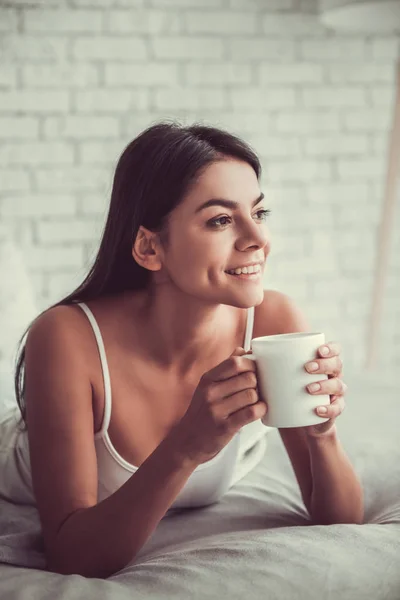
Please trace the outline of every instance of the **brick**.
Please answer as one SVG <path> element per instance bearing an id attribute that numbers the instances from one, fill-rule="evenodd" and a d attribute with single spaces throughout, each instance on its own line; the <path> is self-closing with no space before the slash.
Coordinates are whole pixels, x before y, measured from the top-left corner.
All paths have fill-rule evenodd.
<path id="1" fill-rule="evenodd" d="M 78 201 L 78 208 L 79 214 L 84 216 L 91 215 L 101 215 L 104 219 L 108 210 L 110 201 L 109 195 L 104 193 L 98 193 L 94 194 L 86 193 Z"/>
<path id="2" fill-rule="evenodd" d="M 2 38 L 2 46 L 0 56 L 1 61 L 34 62 L 58 62 L 67 58 L 67 40 L 48 36 L 31 36 L 26 34 L 22 35 L 13 34 L 15 35 L 4 35 Z"/>
<path id="3" fill-rule="evenodd" d="M 395 82 L 396 72 L 394 65 L 388 64 L 373 64 L 369 62 L 367 63 L 352 63 L 348 65 L 342 64 L 326 65 L 325 70 L 326 75 L 329 82 L 337 84 L 350 83 L 388 83 L 392 84 Z"/>
<path id="4" fill-rule="evenodd" d="M 303 102 L 306 107 L 333 107 L 337 108 L 342 107 L 357 107 L 364 108 L 367 104 L 367 97 L 366 90 L 361 87 L 349 86 L 322 86 L 301 90 L 301 97 Z"/>
<path id="5" fill-rule="evenodd" d="M 256 148 L 258 154 L 262 157 L 267 159 L 267 161 L 274 158 L 282 158 L 286 157 L 290 158 L 297 157 L 301 157 L 302 151 L 299 139 L 292 136 L 286 136 L 288 137 L 270 135 L 266 136 L 259 133 L 249 136 L 248 140 L 251 144 L 253 148 Z"/>
<path id="6" fill-rule="evenodd" d="M 346 110 L 343 116 L 343 121 L 345 129 L 349 131 L 368 131 L 372 132 L 386 130 L 390 127 L 393 117 L 390 111 L 384 110 L 385 111 L 378 110 L 380 111 L 369 109 L 363 109 L 361 110 Z"/>
<path id="7" fill-rule="evenodd" d="M 388 153 L 389 145 L 389 137 L 388 133 L 382 134 L 376 133 L 371 140 L 371 153 L 379 155 L 385 155 Z"/>
<path id="8" fill-rule="evenodd" d="M 368 183 L 351 182 L 345 183 L 331 182 L 328 186 L 311 183 L 306 188 L 306 195 L 308 202 L 314 205 L 317 203 L 327 203 L 333 205 L 342 204 L 346 206 L 352 202 L 358 205 L 368 203 L 369 197 L 370 184 Z"/>
<path id="9" fill-rule="evenodd" d="M 111 141 L 97 142 L 81 142 L 79 145 L 79 151 L 80 163 L 85 164 L 105 164 L 109 163 L 116 164 L 117 161 L 122 152 L 123 147 L 120 141 L 109 142 Z"/>
<path id="10" fill-rule="evenodd" d="M 238 39 L 228 40 L 227 43 L 230 58 L 239 62 L 245 62 L 252 59 L 259 60 L 261 56 L 264 61 L 270 60 L 277 61 L 289 61 L 293 62 L 296 52 L 295 42 L 291 39 L 277 40 L 261 38 L 257 39 Z"/>
<path id="11" fill-rule="evenodd" d="M 35 244 L 34 228 L 34 224 L 31 218 L 18 217 L 20 218 L 10 220 L 12 223 L 13 238 L 19 247 L 29 245 Z"/>
<path id="12" fill-rule="evenodd" d="M 37 231 L 38 241 L 40 245 L 59 243 L 78 242 L 82 242 L 98 240 L 101 230 L 104 221 L 99 219 L 65 218 L 61 220 L 53 218 L 45 221 L 42 220 L 37 223 Z"/>
<path id="13" fill-rule="evenodd" d="M 65 112 L 69 109 L 70 103 L 69 95 L 67 91 L 30 91 L 28 95 L 24 90 L 0 92 L 0 112 L 10 113 L 23 111 L 25 113 L 42 113 L 46 114 L 54 112 L 55 113 Z"/>
<path id="14" fill-rule="evenodd" d="M 286 87 L 278 88 L 274 88 L 266 90 L 258 88 L 247 87 L 247 88 L 237 90 L 233 89 L 230 95 L 230 99 L 233 109 L 240 109 L 247 108 L 252 110 L 269 109 L 274 108 L 278 109 L 287 108 L 293 108 L 296 104 L 296 98 L 294 90 Z"/>
<path id="15" fill-rule="evenodd" d="M 93 39 L 81 37 L 72 42 L 72 57 L 80 61 L 85 60 L 118 60 L 128 62 L 143 61 L 149 58 L 146 43 L 143 39 L 124 37 L 115 38 L 103 36 L 97 36 Z"/>
<path id="16" fill-rule="evenodd" d="M 49 10 L 43 9 L 39 11 L 28 9 L 23 12 L 23 23 L 24 31 L 31 33 L 43 32 L 46 33 L 97 33 L 102 31 L 103 19 L 103 14 L 96 10 L 91 11 L 78 9 L 70 10 L 61 8 L 57 10 Z"/>
<path id="17" fill-rule="evenodd" d="M 298 11 L 305 13 L 311 13 L 315 15 L 317 11 L 318 7 L 318 0 L 297 0 L 295 7 Z"/>
<path id="18" fill-rule="evenodd" d="M 293 85 L 299 83 L 303 85 L 310 83 L 322 83 L 324 80 L 324 70 L 322 66 L 314 63 L 294 63 L 290 64 L 280 64 L 276 65 L 272 64 L 261 64 L 258 71 L 259 75 L 259 83 L 263 85 L 280 84 Z"/>
<path id="19" fill-rule="evenodd" d="M 286 208 L 291 209 L 295 205 L 300 204 L 304 202 L 304 189 L 297 185 L 277 184 L 270 184 L 267 179 L 266 184 L 268 192 L 267 198 L 272 205 L 279 207 L 279 211 L 283 212 Z"/>
<path id="20" fill-rule="evenodd" d="M 316 40 L 300 40 L 300 55 L 302 59 L 311 60 L 317 60 L 318 62 L 331 61 L 343 61 L 346 63 L 354 61 L 361 61 L 365 60 L 367 43 L 365 39 L 353 39 L 346 37 L 336 36 L 330 39 Z"/>
<path id="21" fill-rule="evenodd" d="M 37 142 L 11 143 L 7 142 L 0 147 L 0 163 L 13 165 L 24 164 L 30 165 L 45 164 L 73 164 L 73 150 L 71 146 L 64 142 Z"/>
<path id="22" fill-rule="evenodd" d="M 286 261 L 291 258 L 295 258 L 289 246 L 282 237 L 277 236 L 274 241 L 273 254 L 275 266 L 278 264 L 281 265 L 285 264 L 290 272 L 294 276 L 298 275 L 299 271 L 295 264 L 291 265 Z M 303 233 L 299 232 L 297 227 L 297 231 L 291 230 L 290 238 L 293 246 L 297 248 L 298 254 L 296 258 L 305 252 L 305 239 Z"/>
<path id="23" fill-rule="evenodd" d="M 202 89 L 198 90 L 176 87 L 172 89 L 158 90 L 154 90 L 154 104 L 157 109 L 162 110 L 192 110 L 223 109 L 226 105 L 226 97 L 223 90 L 213 89 Z"/>
<path id="24" fill-rule="evenodd" d="M 300 273 L 303 278 L 308 277 L 314 279 L 321 276 L 336 274 L 336 266 L 331 262 L 330 257 L 317 253 L 313 256 L 313 260 L 304 260 L 305 253 L 300 244 L 299 239 L 293 239 L 293 233 L 290 237 L 291 242 L 290 247 L 296 249 L 296 256 L 293 256 L 293 250 L 288 250 L 286 257 L 279 262 L 279 270 L 285 272 L 288 278 L 298 277 Z M 324 306 L 323 317 L 326 322 L 327 316 L 327 311 L 331 309 L 334 305 Z M 315 321 L 318 317 L 318 310 L 313 308 L 313 318 Z M 297 248 L 300 251 L 297 253 Z"/>
<path id="25" fill-rule="evenodd" d="M 370 243 L 369 245 L 363 246 L 362 251 L 358 252 L 350 252 L 346 254 L 345 263 L 342 268 L 342 273 L 350 272 L 356 272 L 362 274 L 369 272 L 371 270 L 371 266 L 374 262 L 375 256 L 375 250 L 374 245 Z"/>
<path id="26" fill-rule="evenodd" d="M 29 190 L 30 186 L 30 181 L 29 176 L 25 169 L 11 168 L 0 168 L 0 194 L 9 191 L 22 191 Z"/>
<path id="27" fill-rule="evenodd" d="M 210 8 L 218 8 L 224 5 L 224 0 L 152 0 L 152 4 L 154 7 L 173 8 L 183 8 L 192 9 L 199 8 L 203 9 Z"/>
<path id="28" fill-rule="evenodd" d="M 191 85 L 213 85 L 220 86 L 225 84 L 242 85 L 250 84 L 252 80 L 252 69 L 250 65 L 241 65 L 220 62 L 215 64 L 193 64 L 184 66 L 184 80 Z"/>
<path id="29" fill-rule="evenodd" d="M 236 9 L 257 10 L 264 12 L 275 11 L 283 11 L 291 9 L 295 7 L 296 0 L 229 0 L 229 4 L 232 8 Z"/>
<path id="30" fill-rule="evenodd" d="M 382 85 L 377 88 L 369 90 L 371 100 L 373 106 L 383 107 L 387 108 L 391 108 L 394 104 L 395 100 L 395 95 L 396 91 L 394 86 L 384 86 Z"/>
<path id="31" fill-rule="evenodd" d="M 145 110 L 149 104 L 149 96 L 147 91 L 143 89 L 130 90 L 114 88 L 110 90 L 106 90 L 100 88 L 87 91 L 77 91 L 75 99 L 77 112 L 109 113 L 114 114 L 119 112 L 123 112 L 131 110 Z"/>
<path id="32" fill-rule="evenodd" d="M 319 22 L 317 13 L 312 15 L 294 13 L 292 14 L 266 14 L 262 16 L 261 21 L 262 31 L 269 36 L 278 37 L 317 37 L 326 36 L 326 28 Z"/>
<path id="33" fill-rule="evenodd" d="M 291 133 L 308 134 L 324 132 L 339 132 L 341 128 L 340 116 L 336 112 L 324 110 L 316 111 L 303 111 L 298 108 L 292 111 L 279 112 L 276 116 L 275 121 L 275 125 L 276 131 L 283 133 Z"/>
<path id="34" fill-rule="evenodd" d="M 113 10 L 109 15 L 105 21 L 105 31 L 112 33 L 136 33 L 140 35 L 147 34 L 151 35 L 170 34 L 181 34 L 184 30 L 184 14 L 174 11 L 146 9 L 147 10 L 125 11 Z"/>
<path id="35" fill-rule="evenodd" d="M 177 84 L 178 80 L 178 68 L 176 64 L 168 63 L 149 62 L 145 64 L 130 64 L 106 63 L 105 68 L 105 81 L 106 85 L 126 86 L 133 85 L 156 85 L 156 86 Z"/>
<path id="36" fill-rule="evenodd" d="M 274 131 L 275 118 L 273 114 L 260 111 L 255 111 L 250 112 L 245 109 L 243 112 L 235 110 L 236 111 L 226 111 L 222 114 L 218 115 L 218 119 L 215 119 L 215 125 L 233 132 L 239 132 L 240 135 L 259 132 L 261 124 L 265 132 Z"/>
<path id="37" fill-rule="evenodd" d="M 47 297 L 43 309 L 48 306 L 59 301 L 62 298 L 68 295 L 81 284 L 85 276 L 85 273 L 81 273 L 76 269 L 72 270 L 64 268 L 62 273 L 59 269 L 55 269 L 43 274 L 45 282 L 45 288 L 47 291 Z"/>
<path id="38" fill-rule="evenodd" d="M 367 154 L 369 149 L 369 138 L 365 135 L 347 135 L 342 133 L 337 135 L 323 135 L 316 137 L 307 137 L 304 141 L 305 154 L 308 156 L 341 156 L 352 155 Z"/>
<path id="39" fill-rule="evenodd" d="M 100 190 L 110 185 L 112 173 L 103 167 L 99 168 L 95 168 L 86 166 L 81 166 L 77 167 L 44 169 L 39 168 L 35 169 L 35 177 L 37 188 L 41 191 L 57 191 L 61 190 L 64 192 L 73 191 Z"/>
<path id="40" fill-rule="evenodd" d="M 98 9 L 112 7 L 122 7 L 131 9 L 142 8 L 147 0 L 69 0 L 70 5 L 73 6 L 86 8 L 87 7 L 91 8 L 92 7 Z"/>
<path id="41" fill-rule="evenodd" d="M 44 137 L 49 139 L 58 138 L 85 140 L 97 138 L 105 138 L 107 139 L 119 137 L 119 119 L 115 116 L 99 116 L 95 117 L 87 116 L 68 115 L 64 117 L 46 117 L 43 126 Z"/>
<path id="42" fill-rule="evenodd" d="M 29 117 L 19 116 L 17 117 L 0 117 L 0 139 L 11 139 L 14 141 L 17 139 L 36 139 L 39 135 L 39 122 L 37 118 Z"/>
<path id="43" fill-rule="evenodd" d="M 224 48 L 223 41 L 218 38 L 214 38 L 189 36 L 185 37 L 183 36 L 165 37 L 161 36 L 152 40 L 152 50 L 156 59 L 165 60 L 177 60 L 204 59 L 208 58 L 214 61 L 222 58 L 224 53 Z"/>
<path id="44" fill-rule="evenodd" d="M 359 320 L 359 319 L 364 320 L 368 318 L 370 313 L 370 305 L 366 302 L 361 299 L 350 299 L 345 306 L 345 310 L 346 318 L 350 320 L 356 319 Z"/>
<path id="45" fill-rule="evenodd" d="M 15 88 L 17 84 L 17 71 L 15 65 L 2 65 L 0 71 L 0 89 L 11 88 Z"/>
<path id="46" fill-rule="evenodd" d="M 336 207 L 335 212 L 335 222 L 343 229 L 343 233 L 345 233 L 345 228 L 352 227 L 354 235 L 358 238 L 364 236 L 362 243 L 359 243 L 360 250 L 365 244 L 371 244 L 371 238 L 374 234 L 374 227 L 379 219 L 380 209 L 376 210 L 376 207 L 366 209 L 366 205 L 362 216 L 363 220 L 363 232 L 356 231 L 360 220 L 360 205 L 355 203 L 351 204 L 349 202 L 346 206 L 342 205 Z"/>
<path id="47" fill-rule="evenodd" d="M 11 8 L 1 7 L 0 5 L 0 32 L 4 32 L 8 33 L 13 32 L 17 32 L 18 26 L 18 16 L 16 11 Z"/>
<path id="48" fill-rule="evenodd" d="M 14 194 L 10 196 L 4 196 L 1 205 L 1 213 L 2 217 L 42 217 L 51 215 L 68 216 L 74 215 L 76 211 L 76 200 L 73 195 L 58 194 L 56 202 L 53 194 L 40 194 L 31 193 L 27 194 Z"/>
<path id="49" fill-rule="evenodd" d="M 32 286 L 35 299 L 35 304 L 39 314 L 48 307 L 47 303 L 41 307 L 43 302 L 46 291 L 45 276 L 42 272 L 38 271 L 30 270 L 29 275 L 29 279 Z M 33 243 L 31 244 L 26 244 L 29 248 Z"/>
<path id="50" fill-rule="evenodd" d="M 337 280 L 317 280 L 313 282 L 313 297 L 321 301 L 325 301 L 329 302 L 334 297 L 338 298 Z"/>
<path id="51" fill-rule="evenodd" d="M 386 36 L 382 38 L 373 38 L 369 40 L 370 50 L 372 60 L 379 61 L 388 61 L 386 60 L 397 61 L 399 54 L 399 41 L 397 36 L 389 37 L 391 36 Z"/>
<path id="52" fill-rule="evenodd" d="M 92 65 L 78 64 L 74 65 L 70 64 L 59 64 L 55 65 L 27 65 L 22 67 L 22 77 L 23 85 L 32 88 L 43 88 L 41 87 L 51 88 L 55 87 L 60 88 L 83 87 L 97 86 L 99 82 L 98 71 L 96 67 Z"/>
<path id="53" fill-rule="evenodd" d="M 153 107 L 152 110 L 149 110 L 141 112 L 126 112 L 120 116 L 122 139 L 122 146 L 128 144 L 132 139 L 138 135 L 145 129 L 151 125 L 165 118 L 165 112 L 161 110 L 157 112 Z M 195 120 L 196 116 L 192 118 Z M 183 115 L 181 118 L 183 121 Z"/>
<path id="54" fill-rule="evenodd" d="M 267 179 L 273 183 L 280 182 L 295 182 L 330 181 L 332 177 L 332 166 L 330 161 L 316 160 L 300 160 L 296 159 L 295 161 L 288 160 L 280 161 L 270 161 L 267 167 Z"/>
<path id="55" fill-rule="evenodd" d="M 35 246 L 31 247 L 24 257 L 28 269 L 39 269 L 43 272 L 55 269 L 59 270 L 65 268 L 80 268 L 83 262 L 83 248 L 76 245 L 69 247 L 54 244 L 51 247 L 47 246 Z"/>
<path id="56" fill-rule="evenodd" d="M 48 6 L 59 6 L 60 2 L 66 1 L 64 0 L 3 0 L 15 6 L 24 7 L 30 7 L 35 6 L 39 7 Z"/>
<path id="57" fill-rule="evenodd" d="M 358 179 L 362 178 L 374 180 L 383 176 L 386 170 L 386 164 L 382 157 L 380 158 L 375 156 L 370 158 L 351 159 L 338 159 L 337 166 L 339 179 Z"/>
<path id="58" fill-rule="evenodd" d="M 191 34 L 204 34 L 227 35 L 231 36 L 236 35 L 247 35 L 256 33 L 257 25 L 257 16 L 249 11 L 238 12 L 216 11 L 207 11 L 203 9 L 200 11 L 188 11 L 186 15 L 186 25 L 187 31 Z"/>

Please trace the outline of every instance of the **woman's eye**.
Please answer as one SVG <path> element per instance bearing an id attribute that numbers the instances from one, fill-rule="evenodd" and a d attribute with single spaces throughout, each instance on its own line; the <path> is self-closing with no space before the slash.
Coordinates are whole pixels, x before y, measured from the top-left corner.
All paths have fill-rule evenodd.
<path id="1" fill-rule="evenodd" d="M 217 228 L 224 226 L 225 223 L 221 223 L 221 221 L 228 220 L 230 220 L 230 217 L 224 216 L 223 216 L 212 220 L 207 223 L 212 227 Z M 256 214 L 261 214 L 260 220 L 266 220 L 267 216 L 271 213 L 271 209 L 262 209 L 256 212 Z"/>

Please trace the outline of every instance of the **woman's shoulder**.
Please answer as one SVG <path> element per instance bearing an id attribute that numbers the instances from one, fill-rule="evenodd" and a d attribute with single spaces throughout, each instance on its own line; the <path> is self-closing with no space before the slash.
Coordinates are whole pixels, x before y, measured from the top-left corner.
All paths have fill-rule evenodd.
<path id="1" fill-rule="evenodd" d="M 279 329 L 280 315 L 282 311 L 282 307 L 287 297 L 285 294 L 277 290 L 268 289 L 264 289 L 264 294 L 263 301 L 255 307 L 253 337 L 258 337 L 279 334 Z"/>
<path id="2" fill-rule="evenodd" d="M 308 325 L 306 317 L 298 303 L 293 297 L 283 292 L 276 290 L 269 290 L 265 289 L 263 302 L 255 308 L 255 317 L 253 337 L 258 337 L 270 335 L 275 335 L 292 331 L 297 331 L 299 327 L 307 329 Z"/>
<path id="3" fill-rule="evenodd" d="M 26 339 L 25 345 L 26 357 L 46 354 L 60 352 L 82 359 L 87 363 L 87 357 L 91 355 L 93 343 L 89 323 L 86 324 L 87 318 L 80 307 L 74 305 L 57 305 L 46 310 L 38 316 L 30 326 Z"/>
<path id="4" fill-rule="evenodd" d="M 47 336 L 56 331 L 60 334 L 69 335 L 78 334 L 81 329 L 82 319 L 83 314 L 81 309 L 75 305 L 58 305 L 50 308 L 38 315 L 31 325 L 29 331 L 30 336 Z"/>

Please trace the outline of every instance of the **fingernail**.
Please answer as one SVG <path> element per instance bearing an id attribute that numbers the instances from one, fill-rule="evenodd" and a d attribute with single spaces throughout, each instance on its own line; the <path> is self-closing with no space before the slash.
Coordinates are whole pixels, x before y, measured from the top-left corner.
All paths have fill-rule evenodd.
<path id="1" fill-rule="evenodd" d="M 324 406 L 320 407 L 318 407 L 317 412 L 320 414 L 326 414 L 327 412 L 327 408 Z"/>
<path id="2" fill-rule="evenodd" d="M 320 351 L 321 354 L 324 355 L 330 354 L 329 353 L 329 348 L 327 346 L 323 346 Z"/>
<path id="3" fill-rule="evenodd" d="M 313 383 L 308 386 L 309 391 L 314 392 L 320 389 L 321 387 L 319 383 Z"/>
<path id="4" fill-rule="evenodd" d="M 311 362 L 306 364 L 306 369 L 309 371 L 314 371 L 318 369 L 318 363 L 316 362 Z"/>

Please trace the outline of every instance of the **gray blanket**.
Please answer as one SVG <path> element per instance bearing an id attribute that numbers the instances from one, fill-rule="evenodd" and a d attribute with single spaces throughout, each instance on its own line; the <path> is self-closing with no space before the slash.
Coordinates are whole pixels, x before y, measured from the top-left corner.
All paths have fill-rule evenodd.
<path id="1" fill-rule="evenodd" d="M 263 459 L 254 470 L 235 485 L 218 504 L 200 509 L 185 510 L 163 519 L 134 562 L 107 580 L 58 575 L 42 570 L 45 565 L 38 516 L 34 507 L 13 505 L 0 499 L 0 564 L 0 600 L 16 599 L 65 600 L 84 598 L 123 600 L 197 599 L 227 597 L 231 600 L 315 600 L 400 600 L 400 446 L 398 440 L 400 418 L 399 395 L 395 387 L 360 376 L 345 379 L 349 386 L 346 398 L 347 408 L 337 422 L 340 439 L 363 484 L 365 505 L 365 525 L 311 526 L 290 462 L 277 431 L 269 434 L 267 448 Z"/>

